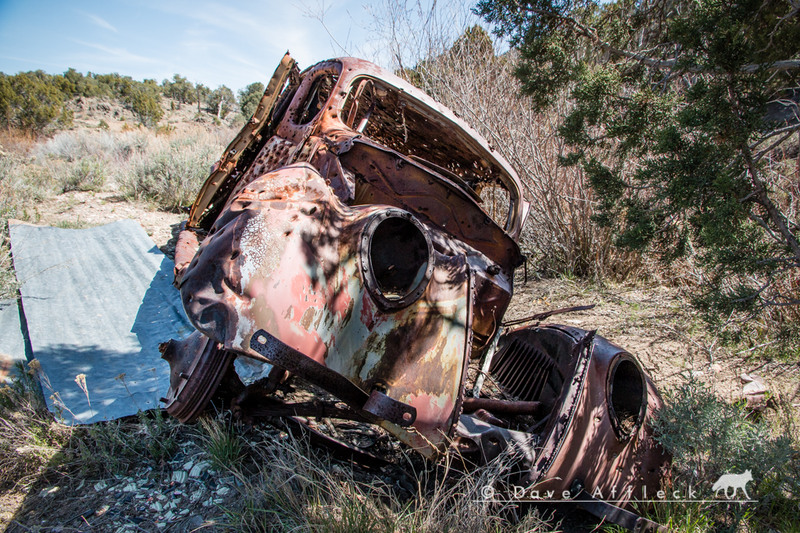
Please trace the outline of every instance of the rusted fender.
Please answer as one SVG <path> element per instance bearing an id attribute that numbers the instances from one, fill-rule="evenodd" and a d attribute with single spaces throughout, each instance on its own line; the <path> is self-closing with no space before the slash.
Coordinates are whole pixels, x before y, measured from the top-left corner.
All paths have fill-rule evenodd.
<path id="1" fill-rule="evenodd" d="M 575 327 L 551 325 L 540 328 L 521 328 L 540 331 L 542 335 L 558 336 L 564 339 L 571 338 L 577 343 L 588 336 L 592 339 L 580 352 L 570 384 L 566 387 L 552 415 L 553 420 L 528 479 L 540 491 L 554 490 L 556 495 L 570 490 L 576 480 L 591 494 L 622 506 L 633 500 L 651 498 L 660 488 L 660 482 L 672 459 L 654 439 L 650 419 L 663 403 L 653 383 L 634 356 L 603 338 Z M 620 419 L 627 419 L 626 423 L 620 424 Z"/>
<path id="2" fill-rule="evenodd" d="M 416 409 L 416 422 L 408 429 L 383 421 L 381 425 L 428 457 L 443 448 L 458 419 L 466 361 L 471 348 L 471 312 L 473 297 L 470 271 L 464 254 L 448 255 L 435 247 L 429 234 L 438 230 L 426 227 L 408 212 L 382 205 L 348 207 L 338 200 L 318 172 L 308 164 L 295 164 L 267 174 L 247 185 L 229 204 L 216 221 L 180 280 L 181 295 L 188 316 L 198 330 L 227 349 L 251 357 L 259 356 L 250 348 L 254 333 L 262 329 L 292 349 L 338 373 L 369 394 L 377 390 Z M 383 273 L 372 267 L 377 249 L 391 256 L 392 250 L 384 250 L 380 239 L 393 237 L 379 229 L 385 220 L 412 231 L 418 226 L 423 250 L 403 250 L 404 242 L 398 242 L 397 254 L 427 253 L 427 261 L 417 274 L 419 286 L 401 301 L 382 293 L 379 275 L 391 276 L 392 264 Z M 397 269 L 412 258 L 397 256 Z"/>

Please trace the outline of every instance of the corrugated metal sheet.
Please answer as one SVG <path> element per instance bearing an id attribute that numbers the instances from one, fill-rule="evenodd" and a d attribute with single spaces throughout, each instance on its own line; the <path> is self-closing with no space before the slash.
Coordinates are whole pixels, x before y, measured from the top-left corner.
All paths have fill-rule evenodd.
<path id="1" fill-rule="evenodd" d="M 16 299 L 11 299 L 7 300 L 0 300 L 0 381 L 7 379 L 12 375 L 11 372 L 17 362 L 22 362 L 26 361 L 26 354 L 25 339 L 20 318 L 20 310 Z"/>
<path id="2" fill-rule="evenodd" d="M 173 263 L 161 253 L 137 222 L 125 220 L 98 227 L 80 230 L 10 224 L 11 247 L 33 354 L 42 366 L 44 392 L 51 410 L 62 415 L 66 423 L 86 423 L 117 418 L 155 407 L 168 388 L 169 365 L 160 359 L 158 344 L 166 339 L 186 336 L 193 330 L 184 314 L 178 293 L 171 284 Z M 85 376 L 85 388 L 82 383 L 81 375 Z"/>

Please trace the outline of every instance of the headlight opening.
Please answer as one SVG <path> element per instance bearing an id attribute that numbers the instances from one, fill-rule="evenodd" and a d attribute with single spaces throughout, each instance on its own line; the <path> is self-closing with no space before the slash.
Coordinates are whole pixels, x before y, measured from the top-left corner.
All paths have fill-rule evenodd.
<path id="1" fill-rule="evenodd" d="M 399 209 L 387 209 L 375 215 L 362 232 L 360 252 L 361 269 L 367 289 L 381 307 L 388 310 L 404 308 L 419 299 L 425 291 L 433 271 L 433 247 L 426 228 L 411 214 Z"/>
<path id="2" fill-rule="evenodd" d="M 638 430 L 643 422 L 647 406 L 647 389 L 645 376 L 638 362 L 631 356 L 623 353 L 617 356 L 614 360 L 608 375 L 607 390 L 607 402 L 610 420 L 618 439 L 626 440 L 632 437 Z"/>

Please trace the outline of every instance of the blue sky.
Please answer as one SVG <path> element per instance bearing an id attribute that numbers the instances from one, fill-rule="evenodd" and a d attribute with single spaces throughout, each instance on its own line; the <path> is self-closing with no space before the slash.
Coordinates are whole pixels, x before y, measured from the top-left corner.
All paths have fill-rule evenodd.
<path id="1" fill-rule="evenodd" d="M 40 69 L 50 73 L 62 73 L 70 67 L 82 72 L 110 73 L 115 72 L 138 79 L 153 78 L 160 82 L 176 73 L 215 88 L 223 83 L 236 91 L 255 81 L 266 82 L 285 51 L 289 50 L 302 68 L 332 56 L 354 55 L 380 62 L 366 29 L 373 21 L 368 0 L 249 1 L 185 0 L 73 0 L 0 0 L 0 71 L 10 74 Z"/>

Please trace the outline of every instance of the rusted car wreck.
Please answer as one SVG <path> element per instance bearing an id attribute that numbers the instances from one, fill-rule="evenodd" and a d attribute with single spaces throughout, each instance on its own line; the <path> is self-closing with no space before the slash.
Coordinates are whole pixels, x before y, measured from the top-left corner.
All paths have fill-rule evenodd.
<path id="1" fill-rule="evenodd" d="M 435 457 L 451 446 L 484 462 L 513 447 L 524 466 L 521 483 L 571 496 L 614 492 L 623 503 L 644 491 L 656 492 L 666 457 L 650 436 L 647 420 L 661 400 L 635 357 L 591 332 L 557 325 L 505 328 L 502 319 L 512 297 L 514 272 L 524 261 L 517 242 L 529 208 L 514 170 L 486 141 L 448 110 L 406 82 L 366 61 L 348 58 L 325 61 L 301 72 L 287 53 L 273 76 L 253 117 L 226 150 L 197 197 L 176 248 L 175 282 L 196 332 L 186 340 L 163 343 L 161 352 L 171 365 L 171 386 L 166 400 L 168 412 L 186 422 L 201 412 L 225 377 L 238 370 L 247 386 L 232 399 L 240 414 L 315 415 L 353 419 L 376 424 L 426 457 Z M 334 396 L 339 402 L 286 405 L 270 395 L 288 376 L 298 376 Z M 618 520 L 632 528 L 637 517 L 618 509 Z"/>

